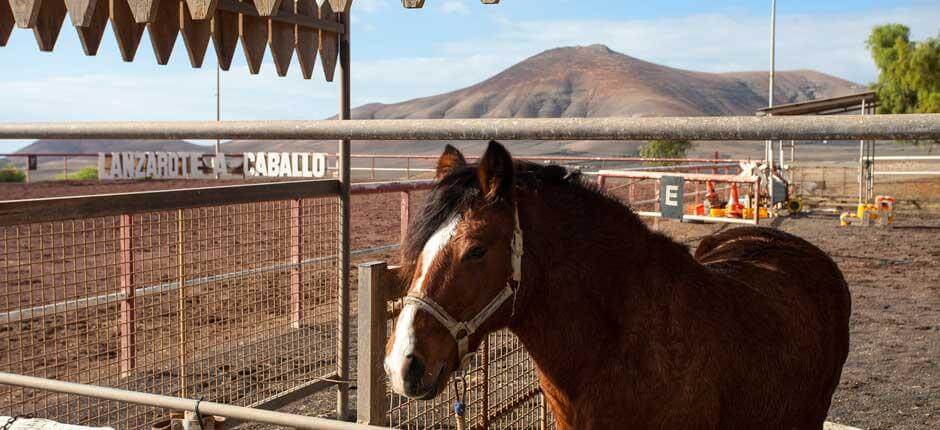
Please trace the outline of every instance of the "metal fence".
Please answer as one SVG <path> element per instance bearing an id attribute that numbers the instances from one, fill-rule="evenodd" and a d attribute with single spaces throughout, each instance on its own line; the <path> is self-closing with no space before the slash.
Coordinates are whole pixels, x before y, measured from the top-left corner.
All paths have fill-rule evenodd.
<path id="1" fill-rule="evenodd" d="M 324 387 L 337 386 L 336 409 L 342 416 L 348 351 L 348 260 L 350 239 L 348 231 L 349 164 L 344 162 L 340 181 L 315 181 L 123 195 L 34 200 L 26 203 L 0 203 L 0 278 L 6 288 L 0 296 L 0 369 L 46 377 L 107 386 L 204 398 L 240 405 L 272 407 Z M 794 139 L 915 139 L 940 137 L 940 115 L 871 116 L 867 117 L 671 118 L 606 118 L 466 120 L 82 123 L 0 124 L 0 139 L 34 138 L 247 139 L 344 139 L 341 159 L 348 162 L 348 139 L 423 140 L 538 139 L 621 140 L 654 139 L 737 140 Z M 552 425 L 530 363 L 518 342 L 503 332 L 490 336 L 471 367 L 470 423 L 475 428 L 546 428 Z M 384 297 L 360 292 L 358 415 L 367 422 L 383 421 L 409 428 L 454 426 L 447 394 L 436 402 L 412 402 L 389 395 L 378 355 L 383 354 L 389 320 Z M 138 428 L 151 423 L 155 407 L 49 393 L 30 388 L 1 386 L 0 404 L 12 413 L 33 412 L 75 423 L 116 424 L 121 428 Z M 379 286 L 374 275 L 359 277 Z"/>
<path id="2" fill-rule="evenodd" d="M 338 297 L 339 189 L 337 181 L 307 181 L 299 183 L 214 188 L 210 190 L 155 192 L 0 203 L 0 283 L 0 369 L 11 373 L 167 395 L 198 398 L 235 405 L 268 407 L 333 385 L 337 380 L 339 332 Z M 0 386 L 2 412 L 11 415 L 31 414 L 70 423 L 142 428 L 152 425 L 158 410 L 148 407 Z M 200 195 L 189 204 L 179 193 Z"/>

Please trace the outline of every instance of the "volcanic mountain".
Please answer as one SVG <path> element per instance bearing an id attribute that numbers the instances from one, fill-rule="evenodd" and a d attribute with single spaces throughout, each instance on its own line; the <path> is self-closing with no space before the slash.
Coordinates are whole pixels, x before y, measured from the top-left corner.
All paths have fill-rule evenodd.
<path id="1" fill-rule="evenodd" d="M 353 110 L 353 117 L 363 119 L 443 118 L 605 117 L 753 115 L 758 108 L 767 106 L 767 72 L 705 73 L 678 69 L 651 63 L 616 52 L 603 45 L 593 45 L 585 47 L 563 47 L 546 51 L 529 58 L 478 84 L 451 92 L 392 104 L 368 104 Z M 811 70 L 777 72 L 775 86 L 775 104 L 787 103 L 849 94 L 864 91 L 861 85 Z"/>

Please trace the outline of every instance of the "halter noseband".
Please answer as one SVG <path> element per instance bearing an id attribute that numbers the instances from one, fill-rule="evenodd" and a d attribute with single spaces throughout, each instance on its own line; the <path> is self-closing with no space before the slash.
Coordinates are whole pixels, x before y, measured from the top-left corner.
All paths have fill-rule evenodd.
<path id="1" fill-rule="evenodd" d="M 511 277 L 506 283 L 505 287 L 483 308 L 474 317 L 467 321 L 458 321 L 432 299 L 408 295 L 403 298 L 404 305 L 412 305 L 427 312 L 437 320 L 451 335 L 457 344 L 459 364 L 463 365 L 469 357 L 469 339 L 506 301 L 514 295 L 515 291 L 511 285 L 514 281 L 518 289 L 521 281 L 521 265 L 523 253 L 523 238 L 518 215 L 518 208 L 514 208 L 514 222 L 513 239 L 511 245 L 511 259 L 512 273 Z"/>

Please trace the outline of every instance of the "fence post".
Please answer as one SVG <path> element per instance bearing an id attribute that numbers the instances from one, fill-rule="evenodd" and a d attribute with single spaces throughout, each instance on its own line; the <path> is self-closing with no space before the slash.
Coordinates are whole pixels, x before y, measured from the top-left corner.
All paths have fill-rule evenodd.
<path id="1" fill-rule="evenodd" d="M 386 311 L 385 280 L 388 266 L 383 262 L 362 263 L 358 267 L 358 365 L 357 380 L 357 419 L 358 423 L 382 426 L 387 425 L 388 398 L 386 392 L 384 368 L 383 362 L 385 354 L 386 335 L 388 315 Z"/>
<path id="2" fill-rule="evenodd" d="M 602 191 L 606 189 L 606 177 L 603 175 L 598 175 L 597 180 L 598 187 L 602 190 Z"/>
<path id="3" fill-rule="evenodd" d="M 489 377 L 489 358 L 490 352 L 489 341 L 490 335 L 483 339 L 482 348 L 482 370 L 483 374 L 482 383 L 482 401 L 481 430 L 487 430 L 489 426 Z"/>
<path id="4" fill-rule="evenodd" d="M 296 329 L 301 328 L 303 319 L 302 288 L 302 274 L 301 259 L 302 253 L 301 244 L 303 235 L 302 226 L 302 203 L 300 199 L 295 199 L 290 201 L 290 258 L 291 264 L 290 287 L 290 326 Z"/>
<path id="5" fill-rule="evenodd" d="M 371 179 L 374 180 L 375 180 L 375 157 L 371 157 Z"/>
<path id="6" fill-rule="evenodd" d="M 120 369 L 122 377 L 127 377 L 136 366 L 136 352 L 135 299 L 132 231 L 133 221 L 132 215 L 123 213 L 120 217 L 119 235 L 120 255 L 120 276 L 121 292 L 124 297 L 120 304 Z"/>
<path id="7" fill-rule="evenodd" d="M 69 174 L 68 165 L 68 157 L 67 155 L 63 157 L 64 161 L 64 178 L 62 179 L 67 180 L 68 178 L 68 172 Z"/>
<path id="8" fill-rule="evenodd" d="M 754 221 L 755 225 L 759 225 L 760 216 L 760 208 L 759 204 L 760 200 L 760 177 L 757 177 L 754 184 L 755 194 L 755 204 L 753 205 L 754 209 Z"/>
<path id="9" fill-rule="evenodd" d="M 183 209 L 177 209 L 177 262 L 178 304 L 178 323 L 179 335 L 178 339 L 179 357 L 179 375 L 180 397 L 187 397 L 186 372 L 186 352 L 185 348 L 186 342 L 186 304 L 185 295 L 186 297 L 184 262 L 184 213 Z"/>
<path id="10" fill-rule="evenodd" d="M 410 191 L 402 191 L 400 194 L 400 241 L 403 241 L 407 234 L 407 232 L 410 222 Z"/>

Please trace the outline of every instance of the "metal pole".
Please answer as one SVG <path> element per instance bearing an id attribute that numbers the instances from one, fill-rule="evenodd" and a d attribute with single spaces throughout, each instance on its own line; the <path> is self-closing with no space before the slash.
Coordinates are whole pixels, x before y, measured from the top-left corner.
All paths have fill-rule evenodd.
<path id="1" fill-rule="evenodd" d="M 774 107 L 774 89 L 775 67 L 775 40 L 776 18 L 776 0 L 772 0 L 771 29 L 770 61 L 769 82 L 769 92 L 768 107 Z"/>
<path id="2" fill-rule="evenodd" d="M 771 23 L 770 58 L 769 83 L 768 88 L 768 107 L 774 107 L 774 91 L 775 87 L 774 83 L 775 73 L 775 47 L 776 25 L 776 0 L 771 0 Z M 770 201 L 773 202 L 773 192 L 772 181 L 774 166 L 772 140 L 765 141 L 765 159 L 768 163 L 768 179 L 767 184 Z"/>
<path id="3" fill-rule="evenodd" d="M 89 385 L 0 372 L 0 384 L 75 395 L 80 396 L 150 406 L 171 410 L 195 412 L 196 400 Z M 361 425 L 272 411 L 223 404 L 206 401 L 199 401 L 198 406 L 201 414 L 220 416 L 245 421 L 269 424 L 291 428 L 315 430 L 384 430 L 384 427 Z"/>
<path id="4" fill-rule="evenodd" d="M 24 123 L 0 123 L 0 139 L 194 139 L 337 140 L 341 139 L 402 141 L 409 140 L 433 141 L 450 140 L 579 140 L 608 141 L 674 139 L 709 141 L 791 139 L 812 141 L 869 139 L 892 140 L 936 139 L 940 134 L 940 114 L 857 115 L 794 116 L 688 117 L 520 118 L 380 120 L 238 121 L 153 121 Z"/>
<path id="5" fill-rule="evenodd" d="M 216 121 L 219 122 L 221 121 L 221 102 L 220 79 L 221 74 L 220 71 L 220 65 L 217 60 L 216 77 Z M 216 165 L 218 166 L 219 155 L 221 151 L 220 144 L 220 139 L 216 139 L 215 144 L 215 153 Z M 215 171 L 215 179 L 220 179 L 221 175 L 221 171 Z"/>
<path id="6" fill-rule="evenodd" d="M 860 142 L 860 153 L 859 166 L 858 183 L 859 187 L 858 192 L 858 203 L 859 205 L 863 204 L 865 199 L 864 196 L 865 195 L 864 188 L 866 164 L 865 157 L 865 141 L 863 138 Z M 861 112 L 864 117 L 866 105 L 864 98 L 861 103 Z"/>
<path id="7" fill-rule="evenodd" d="M 337 386 L 337 418 L 344 421 L 348 416 L 349 386 L 347 382 L 349 378 L 350 326 L 349 322 L 350 262 L 350 229 L 351 143 L 348 138 L 339 141 L 340 197 L 340 245 L 338 311 L 339 332 L 337 362 L 337 375 L 340 382 Z M 342 12 L 336 14 L 345 31 L 339 38 L 340 95 L 338 119 L 349 120 L 351 116 L 350 54 L 350 12 Z"/>

